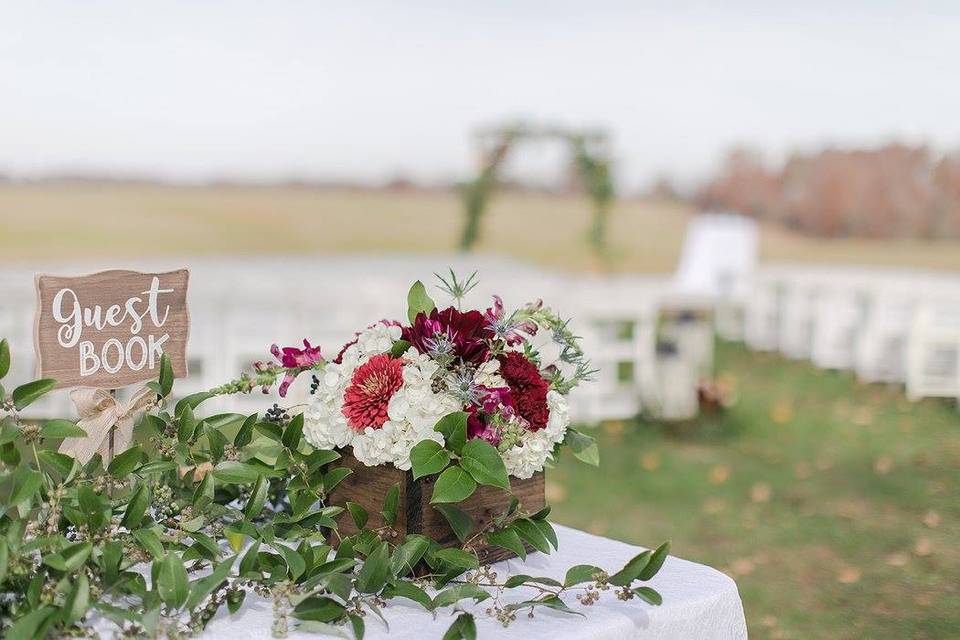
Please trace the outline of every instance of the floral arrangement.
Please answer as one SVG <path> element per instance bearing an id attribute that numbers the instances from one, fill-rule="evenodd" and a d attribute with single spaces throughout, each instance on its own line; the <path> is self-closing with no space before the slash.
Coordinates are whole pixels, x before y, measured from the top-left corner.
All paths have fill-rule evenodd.
<path id="1" fill-rule="evenodd" d="M 85 463 L 56 450 L 62 439 L 85 437 L 85 431 L 70 420 L 28 421 L 22 411 L 54 387 L 55 380 L 35 380 L 0 393 L 0 637 L 11 640 L 63 637 L 183 638 L 198 635 L 219 612 L 236 613 L 248 598 L 264 598 L 273 604 L 272 636 L 283 637 L 293 628 L 362 639 L 368 624 L 379 624 L 383 609 L 400 597 L 451 621 L 445 640 L 476 638 L 475 615 L 458 603 L 487 601 L 486 613 L 506 626 L 543 608 L 570 613 L 569 598 L 588 606 L 613 589 L 618 598 L 659 605 L 662 597 L 645 583 L 660 570 L 670 546 L 641 552 L 616 572 L 585 563 L 569 568 L 562 579 L 524 575 L 503 576 L 480 563 L 474 547 L 478 538 L 525 555 L 528 546 L 544 553 L 559 544 L 545 508 L 530 512 L 511 496 L 493 522 L 481 527 L 457 507 L 479 483 L 510 493 L 509 476 L 520 478 L 545 466 L 564 442 L 581 458 L 596 463 L 596 446 L 570 426 L 563 395 L 591 372 L 566 324 L 538 303 L 506 315 L 498 300 L 485 313 L 436 308 L 420 284 L 411 288 L 407 326 L 383 321 L 363 331 L 329 363 L 315 347 L 272 349 L 275 361 L 254 364 L 253 371 L 216 388 L 171 402 L 174 374 L 164 356 L 158 380 L 146 384 L 149 400 L 135 427 L 133 446 L 104 460 L 99 453 Z M 330 497 L 351 473 L 338 450 L 348 444 L 365 463 L 410 468 L 417 477 L 438 474 L 433 501 L 455 531 L 459 545 L 445 548 L 427 536 L 402 532 L 398 526 L 399 484 L 388 490 L 374 510 L 354 503 L 332 505 Z M 196 416 L 194 411 L 210 397 L 278 386 L 282 396 L 297 375 L 313 375 L 314 399 L 305 411 L 275 405 L 264 413 Z M 532 339 L 547 332 L 559 355 L 550 365 Z M 0 381 L 7 375 L 11 356 L 6 340 L 0 340 Z M 458 302 L 470 283 L 451 278 L 446 284 Z M 447 473 L 463 481 L 442 486 Z M 349 535 L 340 524 L 346 517 L 353 525 Z"/>
<path id="2" fill-rule="evenodd" d="M 509 475 L 523 480 L 542 470 L 565 439 L 570 421 L 566 393 L 592 373 L 575 338 L 556 315 L 538 301 L 507 314 L 499 296 L 485 312 L 451 306 L 438 310 L 419 281 L 410 289 L 409 325 L 384 319 L 358 333 L 316 377 L 313 400 L 305 414 L 304 436 L 315 447 L 343 448 L 350 445 L 356 458 L 368 466 L 391 464 L 401 470 L 411 469 L 411 450 L 426 439 L 444 444 L 444 436 L 433 428 L 442 417 L 455 412 L 466 412 L 467 439 L 482 439 L 497 449 Z M 458 303 L 473 283 L 472 277 L 462 282 L 453 274 L 442 282 Z M 547 332 L 554 361 L 544 362 L 545 350 L 535 347 L 534 337 Z M 299 351 L 283 350 L 295 358 L 302 358 Z"/>

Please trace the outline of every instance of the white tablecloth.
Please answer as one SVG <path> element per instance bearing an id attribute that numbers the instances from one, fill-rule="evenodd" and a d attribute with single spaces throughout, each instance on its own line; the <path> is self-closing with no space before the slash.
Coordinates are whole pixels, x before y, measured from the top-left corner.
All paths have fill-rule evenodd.
<path id="1" fill-rule="evenodd" d="M 507 629 L 484 613 L 490 601 L 475 604 L 465 600 L 460 606 L 475 613 L 479 640 L 494 638 L 569 640 L 681 639 L 745 639 L 747 635 L 743 610 L 736 585 L 732 579 L 712 568 L 670 556 L 658 574 L 649 584 L 662 594 L 664 603 L 656 608 L 637 599 L 624 602 L 617 599 L 613 589 L 602 593 L 600 601 L 591 606 L 582 606 L 572 595 L 565 599 L 571 607 L 584 613 L 584 617 L 538 608 L 535 618 L 529 619 L 523 611 Z M 533 553 L 523 562 L 516 559 L 495 564 L 498 574 L 525 574 L 563 579 L 566 569 L 577 564 L 593 564 L 614 573 L 642 548 L 556 525 L 560 548 L 549 555 Z M 367 640 L 440 640 L 454 618 L 450 608 L 438 611 L 435 617 L 415 604 L 401 598 L 389 603 L 383 612 L 390 625 L 389 634 L 378 617 L 368 614 L 365 618 Z M 221 614 L 209 624 L 203 638 L 214 640 L 239 640 L 269 638 L 272 621 L 272 603 L 249 593 L 242 609 L 232 616 Z M 289 637 L 295 639 L 320 638 L 316 634 L 291 632 Z"/>

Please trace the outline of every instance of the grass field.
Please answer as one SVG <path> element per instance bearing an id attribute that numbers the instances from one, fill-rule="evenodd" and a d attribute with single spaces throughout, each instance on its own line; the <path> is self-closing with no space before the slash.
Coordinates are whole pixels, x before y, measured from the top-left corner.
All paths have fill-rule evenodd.
<path id="1" fill-rule="evenodd" d="M 849 375 L 816 370 L 806 364 L 785 361 L 776 356 L 751 353 L 736 345 L 720 345 L 718 371 L 736 384 L 738 401 L 720 417 L 672 428 L 650 423 L 611 423 L 597 433 L 601 446 L 600 474 L 568 456 L 548 477 L 548 494 L 559 522 L 649 546 L 671 538 L 675 555 L 715 566 L 737 579 L 752 638 L 944 638 L 960 636 L 960 506 L 960 415 L 950 403 L 935 401 L 908 404 L 899 388 L 858 385 Z"/>
<path id="2" fill-rule="evenodd" d="M 117 258 L 162 255 L 209 255 L 369 252 L 449 252 L 455 249 L 462 217 L 460 201 L 453 191 L 378 190 L 278 187 L 193 187 L 129 184 L 53 183 L 45 184 L 0 184 L 0 260 L 64 259 L 111 255 Z M 690 207 L 676 203 L 641 200 L 620 200 L 610 215 L 610 252 L 602 261 L 591 255 L 585 238 L 592 214 L 585 199 L 526 193 L 502 193 L 494 198 L 483 227 L 484 235 L 478 250 L 494 251 L 551 266 L 582 270 L 670 272 L 675 268 Z M 764 229 L 761 236 L 761 259 L 769 261 L 832 262 L 960 269 L 960 242 L 927 243 L 907 241 L 828 240 L 803 237 L 781 229 Z"/>

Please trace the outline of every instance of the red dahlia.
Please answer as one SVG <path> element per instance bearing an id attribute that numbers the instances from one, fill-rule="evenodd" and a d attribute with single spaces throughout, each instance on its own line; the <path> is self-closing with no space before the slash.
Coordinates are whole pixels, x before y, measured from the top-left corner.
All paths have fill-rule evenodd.
<path id="1" fill-rule="evenodd" d="M 368 362 L 356 368 L 351 381 L 351 385 L 346 388 L 342 412 L 351 428 L 360 432 L 367 427 L 380 428 L 388 420 L 387 409 L 390 398 L 402 385 L 402 362 L 398 359 L 393 359 L 387 354 L 373 356 Z"/>
<path id="2" fill-rule="evenodd" d="M 509 352 L 498 357 L 500 364 L 500 373 L 510 388 L 511 394 L 517 413 L 530 424 L 531 430 L 535 431 L 545 427 L 549 418 L 549 410 L 546 399 L 549 388 L 547 381 L 542 377 L 537 366 L 522 354 L 518 352 Z"/>

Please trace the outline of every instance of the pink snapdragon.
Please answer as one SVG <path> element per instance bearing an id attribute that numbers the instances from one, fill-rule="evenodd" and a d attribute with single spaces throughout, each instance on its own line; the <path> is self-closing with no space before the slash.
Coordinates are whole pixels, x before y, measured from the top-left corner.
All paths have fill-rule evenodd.
<path id="1" fill-rule="evenodd" d="M 307 339 L 303 339 L 304 349 L 300 349 L 296 347 L 285 347 L 281 349 L 274 343 L 271 348 L 272 355 L 279 360 L 279 363 L 286 371 L 277 392 L 281 397 L 285 397 L 289 387 L 299 373 L 316 365 L 323 362 L 320 347 L 312 347 Z"/>

